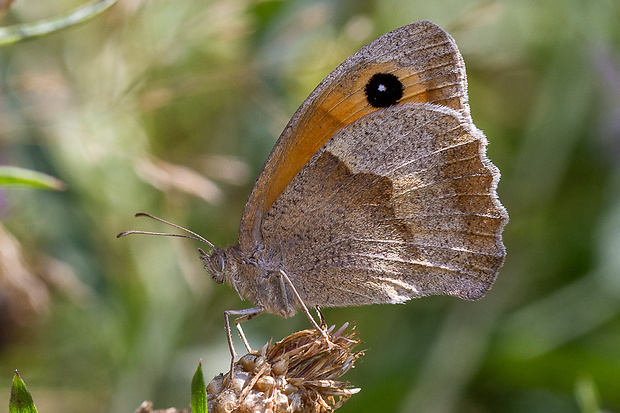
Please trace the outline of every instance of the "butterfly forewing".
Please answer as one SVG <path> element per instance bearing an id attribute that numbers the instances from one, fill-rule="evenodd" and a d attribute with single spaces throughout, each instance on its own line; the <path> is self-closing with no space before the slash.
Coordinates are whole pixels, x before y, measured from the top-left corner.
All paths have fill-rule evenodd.
<path id="1" fill-rule="evenodd" d="M 404 89 L 400 104 L 408 102 L 435 103 L 454 109 L 469 117 L 465 68 L 456 44 L 449 34 L 431 22 L 421 21 L 397 29 L 380 37 L 351 56 L 322 81 L 298 109 L 276 143 L 255 184 L 245 208 L 240 228 L 239 241 L 242 250 L 249 250 L 260 247 L 260 233 L 258 229 L 263 216 L 294 177 L 314 154 L 335 132 L 378 109 L 370 105 L 365 94 L 365 87 L 370 78 L 377 73 L 392 73 L 402 82 Z"/>

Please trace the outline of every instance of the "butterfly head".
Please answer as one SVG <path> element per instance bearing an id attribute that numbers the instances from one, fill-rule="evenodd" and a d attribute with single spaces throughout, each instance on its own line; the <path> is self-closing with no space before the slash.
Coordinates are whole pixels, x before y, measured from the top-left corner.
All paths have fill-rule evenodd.
<path id="1" fill-rule="evenodd" d="M 213 247 L 211 252 L 208 253 L 199 248 L 200 258 L 205 268 L 215 282 L 219 284 L 227 283 L 233 287 L 243 301 L 244 296 L 238 287 L 243 286 L 240 282 L 240 262 L 241 262 L 239 250 L 235 245 L 224 249 L 220 249 Z"/>
<path id="2" fill-rule="evenodd" d="M 227 266 L 227 259 L 225 251 L 218 249 L 214 249 L 211 253 L 207 253 L 203 250 L 199 248 L 200 258 L 204 265 L 205 269 L 209 272 L 213 279 L 216 283 L 221 284 L 228 280 L 227 273 L 228 275 Z"/>

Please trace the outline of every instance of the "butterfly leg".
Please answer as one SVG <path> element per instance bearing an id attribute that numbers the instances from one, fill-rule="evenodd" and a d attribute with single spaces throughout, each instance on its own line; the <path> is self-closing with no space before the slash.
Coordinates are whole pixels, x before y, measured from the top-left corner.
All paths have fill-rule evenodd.
<path id="1" fill-rule="evenodd" d="M 231 373 L 234 361 L 237 356 L 234 346 L 229 320 L 229 316 L 240 316 L 234 320 L 235 325 L 244 344 L 248 352 L 252 351 L 248 341 L 240 325 L 241 322 L 247 321 L 264 312 L 264 308 L 260 307 L 254 307 L 242 310 L 228 310 L 224 311 L 225 319 L 225 324 L 229 349 L 232 357 L 231 366 Z"/>
<path id="2" fill-rule="evenodd" d="M 324 316 L 320 309 L 321 308 L 317 305 L 315 308 L 317 315 L 319 319 L 319 325 L 320 325 L 322 329 L 327 329 L 327 324 Z"/>
<path id="3" fill-rule="evenodd" d="M 315 320 L 309 311 L 290 279 L 284 271 L 280 269 L 280 274 L 283 280 L 288 284 L 300 305 L 303 311 L 314 327 L 324 338 L 328 346 L 331 346 L 332 344 L 327 333 L 326 329 L 322 328 Z M 317 305 L 317 311 L 319 311 L 319 317 L 322 325 L 324 325 L 324 318 Z"/>

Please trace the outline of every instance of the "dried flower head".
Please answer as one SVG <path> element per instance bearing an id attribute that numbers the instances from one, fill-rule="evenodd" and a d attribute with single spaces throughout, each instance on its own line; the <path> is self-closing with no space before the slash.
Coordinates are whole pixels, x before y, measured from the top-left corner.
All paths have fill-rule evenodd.
<path id="1" fill-rule="evenodd" d="M 216 376 L 207 387 L 208 412 L 213 413 L 277 412 L 288 413 L 324 413 L 334 411 L 360 389 L 350 387 L 348 383 L 335 380 L 352 368 L 355 361 L 363 355 L 363 351 L 355 352 L 351 351 L 359 342 L 356 332 L 352 329 L 345 333 L 348 323 L 346 323 L 332 335 L 333 327 L 328 330 L 330 343 L 315 329 L 297 332 L 272 345 L 268 343 L 259 350 L 242 356 L 234 365 L 232 371 L 225 375 Z"/>

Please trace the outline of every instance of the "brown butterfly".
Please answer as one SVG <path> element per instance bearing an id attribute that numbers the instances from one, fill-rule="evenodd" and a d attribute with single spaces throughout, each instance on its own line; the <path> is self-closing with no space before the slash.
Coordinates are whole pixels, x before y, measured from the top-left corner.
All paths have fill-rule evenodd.
<path id="1" fill-rule="evenodd" d="M 306 306 L 340 307 L 382 303 L 398 303 L 427 295 L 450 295 L 465 299 L 480 299 L 490 288 L 506 256 L 501 233 L 509 218 L 495 191 L 501 174 L 486 156 L 487 140 L 472 122 L 468 104 L 465 64 L 451 35 L 430 21 L 420 21 L 387 33 L 350 56 L 318 85 L 293 116 L 276 143 L 254 185 L 240 223 L 238 245 L 220 249 L 195 234 L 212 248 L 208 254 L 201 250 L 201 259 L 216 283 L 228 283 L 243 297 L 256 305 L 246 310 L 226 312 L 229 343 L 234 354 L 227 316 L 238 315 L 237 324 L 264 311 L 290 318 L 300 306 L 309 315 Z"/>

